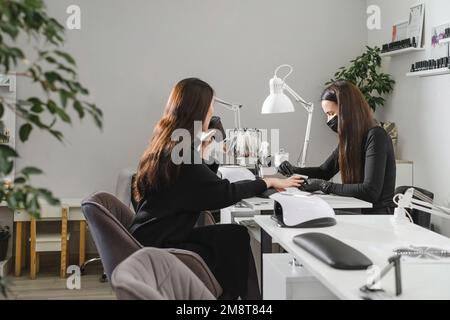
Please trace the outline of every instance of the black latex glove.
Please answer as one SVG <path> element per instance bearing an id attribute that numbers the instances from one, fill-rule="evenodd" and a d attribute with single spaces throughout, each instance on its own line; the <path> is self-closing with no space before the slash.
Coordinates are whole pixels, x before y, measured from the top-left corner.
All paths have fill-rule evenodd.
<path id="1" fill-rule="evenodd" d="M 221 118 L 217 116 L 213 116 L 210 121 L 209 128 L 210 129 L 215 129 L 221 133 L 221 136 L 217 134 L 214 135 L 215 140 L 218 142 L 219 142 L 225 139 L 226 137 L 226 133 L 222 124 L 221 119 Z"/>
<path id="2" fill-rule="evenodd" d="M 331 183 L 327 181 L 319 179 L 309 179 L 308 178 L 301 188 L 302 191 L 311 192 L 321 191 L 325 193 L 329 193 L 329 188 L 330 190 Z"/>
<path id="3" fill-rule="evenodd" d="M 281 163 L 278 169 L 278 172 L 284 175 L 289 177 L 295 174 L 295 167 L 291 165 L 288 161 L 283 161 L 285 162 Z"/>

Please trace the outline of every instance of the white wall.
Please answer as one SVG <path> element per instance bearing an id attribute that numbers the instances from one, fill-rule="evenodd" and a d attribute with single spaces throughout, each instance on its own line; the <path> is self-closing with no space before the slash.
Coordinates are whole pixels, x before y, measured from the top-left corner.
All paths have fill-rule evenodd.
<path id="1" fill-rule="evenodd" d="M 77 121 L 70 127 L 62 127 L 68 142 L 64 147 L 45 134 L 36 133 L 26 145 L 17 146 L 22 158 L 17 165 L 35 165 L 44 169 L 46 175 L 34 181 L 38 184 L 49 187 L 62 197 L 83 197 L 97 190 L 114 191 L 117 173 L 123 168 L 136 166 L 156 122 L 159 118 L 171 89 L 175 83 L 185 77 L 198 76 L 211 84 L 221 98 L 245 104 L 242 121 L 245 127 L 281 128 L 281 144 L 297 157 L 302 146 L 307 115 L 301 108 L 294 114 L 269 117 L 260 115 L 262 103 L 268 94 L 268 82 L 276 66 L 283 63 L 291 63 L 296 69 L 289 81 L 292 87 L 317 103 L 324 84 L 336 70 L 362 51 L 367 38 L 365 23 L 365 2 L 360 0 L 284 0 L 280 1 L 264 0 L 151 0 L 48 0 L 49 12 L 64 22 L 66 18 L 66 9 L 69 4 L 80 4 L 82 12 L 82 31 L 67 31 L 67 50 L 73 54 L 78 62 L 81 79 L 92 92 L 92 98 L 104 112 L 105 129 L 101 134 L 89 120 L 81 124 Z M 314 119 L 309 164 L 317 164 L 324 159 L 337 143 L 335 137 L 325 125 L 325 119 L 319 106 Z M 32 91 L 27 83 L 19 81 L 19 97 L 27 97 Z M 216 110 L 229 128 L 233 126 L 232 115 L 224 111 Z"/>
<path id="2" fill-rule="evenodd" d="M 450 126 L 448 122 L 450 118 L 450 79 L 449 75 L 427 78 L 408 78 L 404 76 L 415 61 L 446 56 L 446 48 L 436 49 L 431 49 L 431 30 L 432 26 L 450 22 L 450 2 L 446 0 L 425 0 L 426 7 L 425 28 L 425 43 L 426 51 L 387 59 L 385 65 L 385 70 L 392 74 L 397 83 L 393 94 L 384 110 L 380 114 L 382 119 L 397 122 L 400 138 L 399 145 L 402 158 L 414 161 L 414 184 L 435 192 L 437 202 L 450 208 Z M 392 24 L 408 19 L 409 6 L 417 4 L 417 0 L 367 0 L 368 5 L 374 4 L 381 6 L 382 20 L 382 29 L 378 31 L 370 31 L 368 39 L 369 45 L 380 45 L 389 42 Z M 450 223 L 439 220 L 434 221 L 440 226 L 441 232 L 450 235 Z"/>

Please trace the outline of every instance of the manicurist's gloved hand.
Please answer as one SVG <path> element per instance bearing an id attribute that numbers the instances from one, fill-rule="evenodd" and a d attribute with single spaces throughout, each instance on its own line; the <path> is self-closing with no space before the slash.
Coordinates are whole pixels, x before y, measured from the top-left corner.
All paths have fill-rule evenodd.
<path id="1" fill-rule="evenodd" d="M 331 182 L 319 179 L 309 179 L 302 185 L 301 189 L 304 191 L 308 192 L 312 192 L 321 191 L 325 193 L 329 193 L 330 185 L 331 187 Z"/>
<path id="2" fill-rule="evenodd" d="M 295 170 L 294 166 L 293 166 L 287 161 L 283 161 L 285 162 L 281 163 L 277 171 L 285 176 L 291 176 L 296 173 L 293 171 Z"/>

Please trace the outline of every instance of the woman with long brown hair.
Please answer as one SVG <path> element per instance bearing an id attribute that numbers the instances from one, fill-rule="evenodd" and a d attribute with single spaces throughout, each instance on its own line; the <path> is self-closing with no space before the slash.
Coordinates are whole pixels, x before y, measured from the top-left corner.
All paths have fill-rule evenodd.
<path id="1" fill-rule="evenodd" d="M 344 196 L 353 197 L 373 203 L 373 208 L 361 210 L 363 214 L 392 214 L 395 206 L 393 201 L 396 175 L 396 163 L 392 142 L 384 129 L 376 125 L 371 109 L 359 89 L 349 81 L 337 81 L 326 88 L 321 97 L 323 110 L 328 119 L 327 125 L 338 134 L 339 144 L 337 148 L 327 160 L 319 167 L 302 168 L 294 167 L 287 161 L 280 165 L 279 171 L 286 175 L 299 174 L 308 176 L 309 178 L 302 187 L 305 191 L 319 191 Z M 328 182 L 340 171 L 343 184 Z"/>
<path id="2" fill-rule="evenodd" d="M 154 129 L 153 136 L 148 147 L 141 158 L 134 185 L 135 199 L 138 203 L 137 214 L 129 230 L 142 245 L 163 248 L 179 248 L 196 252 L 203 258 L 221 285 L 224 291 L 223 299 L 256 299 L 260 297 L 254 262 L 250 247 L 248 232 L 246 228 L 236 225 L 217 225 L 194 228 L 201 211 L 220 209 L 233 205 L 243 199 L 252 197 L 262 193 L 269 188 L 281 189 L 300 186 L 300 178 L 294 177 L 287 179 L 267 179 L 236 183 L 231 183 L 227 180 L 222 180 L 216 175 L 217 166 L 209 166 L 202 158 L 202 153 L 197 151 L 196 136 L 207 131 L 213 113 L 214 91 L 207 83 L 195 78 L 181 80 L 172 91 L 165 109 L 163 116 Z M 183 138 L 178 139 L 177 130 L 185 131 Z M 198 129 L 194 122 L 202 122 Z M 179 145 L 187 147 L 179 150 Z"/>

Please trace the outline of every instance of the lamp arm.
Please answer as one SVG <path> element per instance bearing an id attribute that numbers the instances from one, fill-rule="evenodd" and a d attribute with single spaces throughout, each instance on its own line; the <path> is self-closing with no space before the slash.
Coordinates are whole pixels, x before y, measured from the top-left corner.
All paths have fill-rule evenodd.
<path id="1" fill-rule="evenodd" d="M 313 111 L 313 103 L 309 102 L 307 102 L 297 93 L 288 85 L 285 82 L 284 87 L 284 89 L 290 93 L 294 98 L 296 101 L 300 103 L 304 107 L 306 111 L 312 113 Z"/>
<path id="2" fill-rule="evenodd" d="M 408 208 L 423 211 L 431 214 L 450 219 L 450 209 L 449 209 L 425 202 L 416 199 L 412 199 L 411 203 L 408 207 Z"/>
<path id="3" fill-rule="evenodd" d="M 227 109 L 234 112 L 234 116 L 235 128 L 237 129 L 241 129 L 241 119 L 240 110 L 242 107 L 242 105 L 236 104 L 231 103 L 223 100 L 219 98 L 215 97 L 215 101 L 222 105 Z"/>
<path id="4" fill-rule="evenodd" d="M 303 148 L 301 155 L 301 160 L 300 162 L 300 156 L 296 164 L 303 168 L 306 167 L 307 154 L 309 146 L 310 140 L 311 131 L 313 114 L 314 110 L 314 104 L 306 102 L 300 95 L 293 90 L 290 86 L 285 83 L 283 88 L 292 95 L 297 102 L 301 104 L 308 113 L 308 118 L 305 137 Z"/>
<path id="5" fill-rule="evenodd" d="M 425 212 L 445 218 L 450 218 L 450 209 L 434 205 L 433 203 L 428 202 L 413 198 L 414 195 L 423 198 L 427 198 L 427 197 L 413 188 L 411 188 L 406 191 L 404 195 L 403 194 L 399 194 L 394 197 L 394 203 L 398 204 L 398 209 L 403 210 L 408 209 L 412 209 L 419 210 Z"/>
<path id="6" fill-rule="evenodd" d="M 241 123 L 241 119 L 240 110 L 241 106 L 237 107 L 234 111 L 235 115 L 235 125 L 237 128 L 238 129 L 242 129 Z"/>
<path id="7" fill-rule="evenodd" d="M 300 167 L 302 168 L 306 167 L 307 154 L 309 146 L 310 141 L 310 137 L 312 124 L 313 112 L 308 111 L 308 118 L 306 131 L 303 149 L 301 158 Z M 312 105 L 310 107 L 312 111 L 314 108 L 314 106 Z"/>

